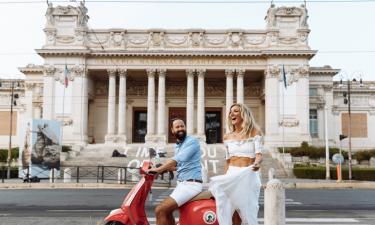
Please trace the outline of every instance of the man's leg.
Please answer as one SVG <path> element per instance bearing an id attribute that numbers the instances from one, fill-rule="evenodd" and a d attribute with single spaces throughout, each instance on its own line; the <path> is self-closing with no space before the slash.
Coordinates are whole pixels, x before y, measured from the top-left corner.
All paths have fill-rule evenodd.
<path id="1" fill-rule="evenodd" d="M 157 206 L 155 210 L 156 220 L 156 224 L 159 225 L 175 225 L 175 221 L 173 215 L 173 211 L 179 208 L 176 202 L 173 198 L 169 197 L 166 198 L 166 199 Z"/>

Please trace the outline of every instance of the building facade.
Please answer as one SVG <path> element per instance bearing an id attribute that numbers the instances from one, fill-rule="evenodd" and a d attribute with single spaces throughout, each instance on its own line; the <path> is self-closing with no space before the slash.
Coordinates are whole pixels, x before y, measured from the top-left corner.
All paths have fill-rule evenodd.
<path id="1" fill-rule="evenodd" d="M 266 18 L 266 28 L 261 30 L 242 30 L 238 29 L 218 30 L 191 29 L 187 30 L 168 30 L 158 29 L 138 30 L 116 29 L 90 29 L 87 25 L 87 9 L 83 3 L 79 6 L 49 6 L 46 15 L 45 33 L 46 37 L 45 45 L 35 51 L 44 59 L 44 65 L 36 66 L 31 64 L 19 70 L 27 76 L 19 90 L 22 102 L 17 111 L 18 125 L 32 118 L 60 120 L 63 125 L 63 143 L 72 145 L 103 144 L 130 145 L 136 143 L 162 146 L 175 141 L 168 128 L 171 118 L 179 117 L 186 120 L 187 133 L 196 136 L 203 142 L 210 144 L 221 143 L 226 129 L 226 119 L 230 104 L 238 102 L 249 106 L 265 135 L 265 144 L 270 147 L 299 145 L 303 141 L 318 145 L 324 145 L 326 120 L 330 145 L 338 145 L 338 135 L 346 129 L 347 106 L 343 104 L 342 94 L 347 89 L 333 82 L 333 78 L 339 71 L 328 66 L 311 68 L 309 61 L 317 53 L 308 45 L 309 28 L 307 22 L 307 10 L 303 7 L 269 7 Z M 354 87 L 352 95 L 359 100 L 354 104 L 355 120 L 361 121 L 358 136 L 353 136 L 361 147 L 375 146 L 375 142 L 369 138 L 375 131 L 369 125 L 375 119 L 374 84 L 369 82 L 360 88 Z M 3 112 L 10 108 L 5 102 L 2 107 Z M 6 145 L 6 139 L 2 135 L 1 145 Z M 362 132 L 364 125 L 367 132 Z"/>

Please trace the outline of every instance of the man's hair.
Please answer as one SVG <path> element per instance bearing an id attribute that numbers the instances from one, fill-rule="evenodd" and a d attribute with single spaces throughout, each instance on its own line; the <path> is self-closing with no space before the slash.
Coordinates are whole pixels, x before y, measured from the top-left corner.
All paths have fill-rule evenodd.
<path id="1" fill-rule="evenodd" d="M 185 125 L 185 121 L 183 119 L 179 118 L 174 118 L 170 120 L 170 128 L 173 128 L 173 123 L 178 120 L 181 120 Z"/>

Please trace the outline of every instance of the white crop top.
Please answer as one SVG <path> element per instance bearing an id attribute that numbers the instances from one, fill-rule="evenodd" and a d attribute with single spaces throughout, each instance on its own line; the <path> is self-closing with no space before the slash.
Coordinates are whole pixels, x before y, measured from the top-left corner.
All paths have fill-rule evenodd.
<path id="1" fill-rule="evenodd" d="M 224 141 L 224 144 L 226 148 L 226 159 L 228 159 L 232 157 L 232 156 L 243 157 L 255 158 L 257 152 L 258 153 L 262 153 L 263 147 L 263 137 L 259 135 L 246 139 L 242 140 L 228 140 Z"/>

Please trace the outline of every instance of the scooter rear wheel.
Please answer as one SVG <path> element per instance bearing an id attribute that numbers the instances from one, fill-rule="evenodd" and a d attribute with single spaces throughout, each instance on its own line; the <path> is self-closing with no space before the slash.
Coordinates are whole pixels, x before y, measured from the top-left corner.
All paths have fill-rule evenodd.
<path id="1" fill-rule="evenodd" d="M 106 225 L 127 225 L 120 222 L 114 221 L 112 221 L 105 224 Z"/>

